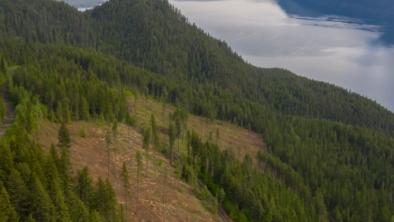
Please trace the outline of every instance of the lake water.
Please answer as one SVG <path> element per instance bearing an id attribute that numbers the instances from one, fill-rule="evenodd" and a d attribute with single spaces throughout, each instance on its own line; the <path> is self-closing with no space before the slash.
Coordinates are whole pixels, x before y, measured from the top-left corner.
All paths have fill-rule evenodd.
<path id="1" fill-rule="evenodd" d="M 394 48 L 378 42 L 381 34 L 377 31 L 377 27 L 355 23 L 345 18 L 305 18 L 290 16 L 274 1 L 268 0 L 170 0 L 188 19 L 215 37 L 224 40 L 245 59 L 256 66 L 267 67 L 279 67 L 288 69 L 300 75 L 314 79 L 329 82 L 351 90 L 374 100 L 393 111 L 394 107 Z"/>

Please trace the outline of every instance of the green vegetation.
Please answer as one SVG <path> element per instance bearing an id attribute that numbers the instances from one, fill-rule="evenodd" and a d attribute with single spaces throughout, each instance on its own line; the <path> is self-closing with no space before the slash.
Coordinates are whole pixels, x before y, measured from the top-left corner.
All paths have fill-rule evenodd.
<path id="1" fill-rule="evenodd" d="M 391 134 L 394 130 L 394 118 L 391 113 L 374 102 L 353 93 L 325 83 L 308 80 L 281 69 L 263 69 L 254 67 L 246 63 L 225 44 L 210 37 L 195 26 L 188 24 L 186 19 L 166 1 L 138 0 L 114 0 L 85 13 L 80 13 L 71 7 L 48 0 L 31 0 L 27 6 L 20 0 L 5 0 L 0 3 L 4 23 L 0 23 L 0 34 L 17 36 L 30 42 L 53 43 L 62 43 L 95 49 L 154 72 L 164 74 L 166 78 L 174 80 L 177 84 L 163 85 L 157 78 L 143 90 L 176 104 L 187 103 L 187 108 L 197 114 L 232 121 L 246 127 L 255 127 L 254 115 L 250 110 L 255 102 L 262 106 L 257 109 L 268 109 L 276 112 L 301 116 L 326 119 L 383 130 Z M 234 107 L 226 103 L 237 103 Z M 190 87 L 194 89 L 193 93 L 189 92 Z M 86 69 L 90 65 L 85 63 Z M 224 104 L 219 104 L 220 99 Z"/>
<path id="2" fill-rule="evenodd" d="M 299 77 L 281 69 L 260 69 L 247 64 L 222 42 L 214 40 L 192 25 L 165 1 L 141 0 L 114 0 L 90 12 L 83 14 L 63 4 L 45 0 L 32 0 L 27 4 L 21 0 L 5 0 L 0 2 L 1 63 L 16 67 L 11 73 L 4 67 L 1 72 L 17 114 L 14 126 L 0 147 L 0 189 L 1 209 L 5 209 L 2 217 L 12 221 L 16 214 L 21 220 L 72 220 L 83 217 L 85 221 L 118 221 L 120 216 L 113 191 L 108 182 L 100 180 L 94 185 L 85 170 L 79 172 L 75 183 L 70 173 L 68 161 L 69 138 L 66 126 L 67 121 L 98 119 L 113 123 L 112 132 L 108 130 L 106 138 L 108 153 L 108 178 L 110 174 L 111 155 L 110 144 L 115 135 L 118 122 L 135 123 L 127 102 L 128 94 L 143 94 L 178 106 L 177 111 L 169 117 L 168 143 L 159 143 L 154 115 L 149 127 L 144 130 L 144 146 L 148 152 L 150 144 L 164 150 L 173 165 L 182 169 L 182 176 L 186 181 L 198 183 L 217 198 L 217 203 L 236 221 L 391 221 L 394 215 L 394 138 L 394 115 L 372 101 L 337 87 Z M 214 119 L 226 120 L 263 134 L 268 149 L 258 154 L 256 166 L 252 157 L 246 157 L 242 163 L 231 152 L 222 151 L 211 141 L 202 141 L 196 133 L 187 131 L 187 111 Z M 37 120 L 40 116 L 63 124 L 59 132 L 59 151 L 54 147 L 50 155 L 45 155 L 28 135 L 37 128 Z M 139 183 L 142 178 L 143 156 L 138 152 L 135 157 L 137 165 L 137 200 Z M 187 137 L 187 147 L 179 143 L 180 139 Z"/>
<path id="3" fill-rule="evenodd" d="M 59 131 L 59 150 L 53 145 L 50 153 L 44 153 L 40 146 L 33 140 L 31 135 L 36 128 L 37 122 L 45 111 L 45 107 L 41 105 L 38 101 L 23 89 L 19 89 L 11 84 L 14 97 L 18 98 L 16 109 L 16 119 L 8 134 L 1 139 L 0 154 L 0 221 L 19 221 L 121 221 L 115 197 L 111 185 L 100 180 L 97 184 L 84 182 L 91 181 L 86 171 L 76 182 L 70 173 L 69 157 L 68 152 L 62 151 L 69 148 L 70 140 L 66 126 L 62 125 Z"/>
<path id="4" fill-rule="evenodd" d="M 280 180 L 269 174 L 261 174 L 261 171 L 254 169 L 251 158 L 247 155 L 242 164 L 234 158 L 234 154 L 226 152 L 221 152 L 217 146 L 209 142 L 204 142 L 194 133 L 192 133 L 189 142 L 191 151 L 186 165 L 190 167 L 188 172 L 183 173 L 186 177 L 191 176 L 190 172 L 196 173 L 198 177 L 209 189 L 215 196 L 221 196 L 221 202 L 222 206 L 235 221 L 315 221 L 316 215 L 313 209 L 314 202 L 305 202 L 298 193 L 293 192 L 287 187 Z"/>
<path id="5" fill-rule="evenodd" d="M 288 193 L 294 200 L 293 205 L 288 206 L 280 202 L 275 205 L 278 210 L 273 214 L 282 215 L 280 220 L 293 219 L 313 221 L 317 216 L 315 212 L 311 210 L 317 207 L 312 200 L 316 199 L 323 200 L 323 204 L 319 203 L 328 214 L 336 219 L 358 221 L 355 215 L 347 215 L 346 211 L 356 212 L 361 211 L 357 215 L 368 214 L 370 218 L 386 221 L 391 217 L 391 201 L 388 194 L 393 190 L 393 179 L 389 176 L 393 170 L 392 165 L 388 164 L 393 155 L 392 150 L 393 142 L 391 138 L 383 133 L 371 130 L 328 121 L 308 119 L 277 114 L 268 110 L 258 109 L 259 115 L 255 115 L 255 124 L 260 124 L 266 140 L 270 148 L 270 153 L 275 161 L 264 161 L 274 173 L 270 176 L 266 175 L 260 175 L 264 180 L 279 183 L 271 186 L 278 188 L 269 192 L 276 198 L 280 198 L 286 189 L 293 189 L 297 193 Z M 41 98 L 48 98 L 51 90 L 38 90 L 42 87 L 52 87 L 56 89 L 65 82 L 74 83 L 74 75 L 79 75 L 81 79 L 89 76 L 95 81 L 84 81 L 85 85 L 80 87 L 82 93 L 86 92 L 83 88 L 92 89 L 96 83 L 105 88 L 112 89 L 103 92 L 113 92 L 126 95 L 126 90 L 145 92 L 141 90 L 152 83 L 149 80 L 153 74 L 133 67 L 123 63 L 111 57 L 107 57 L 96 53 L 72 48 L 53 45 L 49 46 L 31 44 L 32 51 L 24 50 L 24 58 L 38 58 L 37 52 L 43 53 L 47 51 L 48 58 L 43 58 L 35 66 L 36 72 L 28 72 L 30 61 L 19 64 L 19 68 L 10 76 L 10 82 L 14 83 L 17 89 L 34 93 L 46 107 L 44 114 L 55 121 L 61 121 L 64 115 L 56 114 L 57 106 L 51 106 L 49 100 Z M 257 199 L 262 207 L 251 207 L 250 203 L 246 204 L 240 204 L 236 196 L 232 195 L 222 203 L 225 209 L 234 214 L 233 218 L 244 217 L 252 220 L 261 219 L 267 209 L 273 209 L 263 202 L 269 201 L 263 198 Z M 177 147 L 176 141 L 185 125 L 181 122 L 188 117 L 179 110 L 171 117 L 169 158 L 173 163 L 177 158 L 174 154 Z M 128 112 L 111 112 L 111 109 L 97 109 L 89 109 L 89 116 L 96 118 L 112 118 L 124 120 L 123 116 L 127 116 Z M 99 97 L 103 101 L 109 101 L 95 106 L 95 99 L 89 101 L 86 106 L 105 107 L 115 99 L 102 99 L 113 95 L 108 93 Z M 69 113 L 71 119 L 81 119 L 81 109 L 69 109 L 61 113 Z M 19 41 L 10 41 L 8 45 L 8 53 L 19 52 Z M 74 72 L 57 74 L 56 70 L 61 67 L 56 60 L 62 61 L 62 68 Z M 297 215 L 290 218 L 291 214 L 283 209 L 298 207 Z M 254 186 L 270 188 L 267 184 L 253 179 Z M 84 69 L 82 64 L 75 61 L 89 61 L 91 71 Z M 364 204 L 376 206 L 377 210 L 363 211 Z M 35 85 L 46 81 L 45 78 L 51 78 L 56 75 L 50 85 Z M 163 85 L 172 83 L 162 77 L 151 81 L 162 81 Z M 218 184 L 226 193 L 229 188 L 230 184 Z M 126 107 L 126 99 L 118 103 L 120 107 Z M 211 188 L 212 185 L 207 185 L 215 195 L 218 188 Z M 251 195 L 256 195 L 263 191 L 252 190 Z M 355 188 L 359 193 L 355 198 L 352 194 Z M 239 209 L 243 216 L 235 215 L 237 211 L 233 209 Z M 123 67 L 124 72 L 118 72 L 118 67 Z M 255 172 L 254 178 L 258 178 L 259 172 Z M 78 94 L 68 98 L 79 98 Z M 79 90 L 69 90 L 74 94 Z M 60 91 L 59 95 L 68 95 Z M 257 116 L 266 116 L 259 120 Z M 365 173 L 366 177 L 360 177 L 360 175 Z M 344 175 L 340 176 L 336 173 L 340 172 Z M 292 177 L 300 179 L 292 181 Z M 234 160 L 230 165 L 237 164 Z M 245 202 L 255 199 L 248 198 Z M 18 95 L 11 97 L 18 99 Z M 377 185 L 384 182 L 384 186 Z M 117 82 L 113 79 L 122 79 Z M 94 93 L 93 89 L 87 92 Z M 190 87 L 190 92 L 195 91 Z M 254 217 L 254 213 L 260 216 Z M 111 62 L 112 66 L 106 65 Z M 42 74 L 48 72 L 47 76 Z M 23 79 L 28 77 L 29 81 Z M 365 148 L 361 149 L 363 143 Z"/>
<path id="6" fill-rule="evenodd" d="M 128 218 L 127 216 L 127 212 L 129 203 L 128 198 L 129 200 L 130 179 L 129 181 L 129 172 L 127 168 L 125 161 L 122 166 L 122 178 L 124 190 L 125 196 L 125 208 L 126 212 L 125 217 Z"/>

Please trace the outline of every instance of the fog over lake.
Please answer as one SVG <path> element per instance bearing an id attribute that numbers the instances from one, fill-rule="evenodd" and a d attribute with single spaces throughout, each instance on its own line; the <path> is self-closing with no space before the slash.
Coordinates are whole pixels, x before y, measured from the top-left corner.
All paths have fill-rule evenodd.
<path id="1" fill-rule="evenodd" d="M 287 15 L 274 1 L 267 0 L 170 0 L 188 19 L 215 37 L 224 40 L 246 60 L 255 65 L 263 67 L 280 67 L 288 69 L 300 75 L 315 79 L 333 83 L 373 99 L 393 111 L 394 107 L 394 56 L 394 49 L 378 42 L 380 34 L 376 27 L 358 24 L 343 18 L 339 19 L 327 18 L 316 19 L 295 17 Z"/>

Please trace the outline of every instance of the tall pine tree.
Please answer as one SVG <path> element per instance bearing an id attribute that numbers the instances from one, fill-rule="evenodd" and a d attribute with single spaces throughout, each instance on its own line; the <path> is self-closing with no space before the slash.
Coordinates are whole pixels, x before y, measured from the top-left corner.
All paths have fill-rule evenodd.
<path id="1" fill-rule="evenodd" d="M 62 148 L 70 148 L 71 144 L 71 140 L 69 132 L 64 122 L 62 122 L 58 131 L 58 146 Z"/>
<path id="2" fill-rule="evenodd" d="M 5 188 L 0 183 L 0 221 L 5 222 L 17 222 L 18 220 L 16 212 L 14 207 L 11 203 L 9 197 L 9 196 Z"/>
<path id="3" fill-rule="evenodd" d="M 124 161 L 122 168 L 122 175 L 123 185 L 125 193 L 125 215 L 127 219 L 128 206 L 129 192 L 130 187 L 129 174 L 127 166 L 125 162 Z"/>

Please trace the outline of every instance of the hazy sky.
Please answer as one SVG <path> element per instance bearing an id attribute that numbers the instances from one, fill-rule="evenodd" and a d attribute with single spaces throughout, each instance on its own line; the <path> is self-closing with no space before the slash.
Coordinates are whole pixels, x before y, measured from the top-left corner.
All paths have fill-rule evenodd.
<path id="1" fill-rule="evenodd" d="M 300 75 L 336 84 L 361 94 L 379 102 L 388 108 L 394 110 L 394 67 L 394 49 L 376 43 L 380 33 L 364 30 L 368 29 L 374 29 L 374 27 L 364 26 L 332 21 L 330 22 L 323 19 L 300 19 L 289 17 L 275 2 L 268 0 L 207 0 L 203 1 L 183 0 L 170 0 L 170 2 L 180 9 L 189 19 L 215 37 L 225 40 L 240 54 L 248 61 L 258 66 L 267 67 L 281 67 L 289 69 Z"/>

